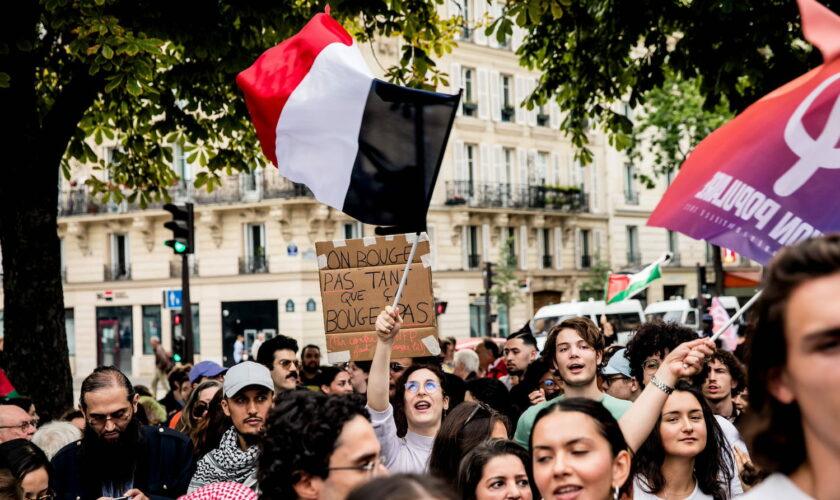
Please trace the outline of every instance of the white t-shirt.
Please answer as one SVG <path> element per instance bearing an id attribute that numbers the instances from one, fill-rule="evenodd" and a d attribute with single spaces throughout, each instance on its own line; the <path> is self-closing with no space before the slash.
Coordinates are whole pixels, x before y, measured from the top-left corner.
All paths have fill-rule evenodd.
<path id="1" fill-rule="evenodd" d="M 393 416 L 393 407 L 389 404 L 385 411 L 379 412 L 367 407 L 371 417 L 371 422 L 381 447 L 381 454 L 386 457 L 385 464 L 390 474 L 405 473 L 425 474 L 428 469 L 428 463 L 434 441 L 434 437 L 421 436 L 410 431 L 403 438 L 399 438 Z"/>
<path id="2" fill-rule="evenodd" d="M 740 500 L 758 500 L 773 499 L 796 500 L 815 500 L 800 490 L 787 476 L 775 472 L 757 486 L 748 491 Z"/>
<path id="3" fill-rule="evenodd" d="M 742 438 L 739 432 L 735 426 L 725 418 L 719 415 L 714 416 L 721 429 L 728 444 L 727 451 L 730 455 L 732 467 L 730 473 L 732 480 L 730 484 L 730 497 L 734 498 L 743 494 L 744 492 L 737 469 L 737 466 L 732 448 L 736 445 L 748 457 L 747 447 Z"/>
<path id="4" fill-rule="evenodd" d="M 642 486 L 643 484 L 637 475 L 633 481 L 633 500 L 662 500 L 662 498 L 655 495 L 644 490 Z M 695 487 L 692 493 L 683 499 L 681 500 L 714 500 L 713 497 L 702 492 L 699 487 L 699 483 L 695 482 Z"/>

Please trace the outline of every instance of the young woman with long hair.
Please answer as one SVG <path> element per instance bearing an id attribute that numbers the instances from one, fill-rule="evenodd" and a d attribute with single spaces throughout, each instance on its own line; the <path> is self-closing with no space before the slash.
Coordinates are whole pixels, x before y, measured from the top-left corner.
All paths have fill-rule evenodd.
<path id="1" fill-rule="evenodd" d="M 504 439 L 490 439 L 476 447 L 465 456 L 461 462 L 458 473 L 458 486 L 464 500 L 532 500 L 540 497 L 533 480 L 530 458 L 527 451 L 514 442 Z"/>
<path id="2" fill-rule="evenodd" d="M 458 468 L 462 458 L 471 450 L 489 438 L 507 439 L 509 427 L 505 417 L 485 404 L 465 401 L 453 409 L 444 420 L 435 438 L 429 462 L 429 473 L 445 480 L 454 487 L 457 481 Z"/>
<path id="3" fill-rule="evenodd" d="M 606 500 L 616 498 L 623 492 L 630 473 L 631 459 L 627 444 L 614 417 L 601 403 L 585 398 L 572 398 L 558 401 L 542 409 L 536 417 L 530 440 L 530 446 L 534 480 L 543 499 L 572 498 L 578 500 Z"/>
<path id="4" fill-rule="evenodd" d="M 662 408 L 658 423 L 633 458 L 634 499 L 649 500 L 663 499 L 676 500 L 690 499 L 695 500 L 726 500 L 730 498 L 730 488 L 732 464 L 726 439 L 710 407 L 701 393 L 685 381 L 679 381 Z"/>
<path id="5" fill-rule="evenodd" d="M 426 473 L 433 444 L 449 402 L 443 384 L 445 376 L 439 365 L 414 364 L 404 371 L 396 383 L 393 407 L 389 401 L 390 367 L 394 341 L 400 329 L 402 319 L 397 311 L 388 306 L 376 319 L 377 343 L 368 380 L 367 395 L 367 405 L 374 429 L 380 442 L 382 455 L 386 457 L 386 467 L 392 473 Z M 398 419 L 404 419 L 406 432 L 402 436 L 398 434 Z"/>

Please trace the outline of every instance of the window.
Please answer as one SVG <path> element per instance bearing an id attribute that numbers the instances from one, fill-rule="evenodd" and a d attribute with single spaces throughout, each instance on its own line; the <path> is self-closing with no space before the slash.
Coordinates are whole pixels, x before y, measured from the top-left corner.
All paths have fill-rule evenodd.
<path id="1" fill-rule="evenodd" d="M 465 178 L 462 180 L 466 181 L 466 192 L 467 196 L 472 197 L 475 192 L 475 172 L 477 161 L 477 146 L 473 144 L 465 144 Z"/>
<path id="2" fill-rule="evenodd" d="M 543 104 L 538 107 L 537 112 L 536 121 L 536 125 L 540 127 L 550 127 L 550 116 L 548 106 L 549 105 Z"/>
<path id="3" fill-rule="evenodd" d="M 307 312 L 311 312 L 316 311 L 317 307 L 316 301 L 314 299 L 310 298 L 306 303 L 306 310 Z"/>
<path id="4" fill-rule="evenodd" d="M 462 111 L 465 116 L 476 116 L 478 105 L 475 92 L 475 69 L 464 67 L 462 70 L 461 79 L 464 90 L 464 96 L 462 106 Z"/>
<path id="5" fill-rule="evenodd" d="M 185 152 L 182 144 L 175 144 L 172 149 L 173 153 L 173 169 L 179 178 L 178 188 L 185 191 L 189 186 L 189 182 L 191 178 L 191 172 L 190 165 L 188 164 L 186 159 L 188 155 Z"/>
<path id="6" fill-rule="evenodd" d="M 111 258 L 110 267 L 106 267 L 106 281 L 125 280 L 131 279 L 131 270 L 129 260 L 129 240 L 127 234 L 117 233 L 111 234 Z"/>
<path id="7" fill-rule="evenodd" d="M 60 238 L 59 243 L 60 241 L 60 270 L 62 282 L 65 283 L 67 282 L 67 277 L 65 259 L 65 251 L 64 238 Z M 2 269 L 0 266 L 0 278 L 2 278 Z M 2 256 L 0 256 L 0 260 L 2 260 Z"/>
<path id="8" fill-rule="evenodd" d="M 162 341 L 161 320 L 161 306 L 157 305 L 142 306 L 142 316 L 143 354 L 148 355 L 154 354 L 154 349 L 151 343 L 151 338 L 157 338 Z M 198 325 L 193 325 L 194 329 Z"/>
<path id="9" fill-rule="evenodd" d="M 462 22 L 460 35 L 456 35 L 456 37 L 466 40 L 470 40 L 471 34 L 471 29 L 469 23 L 471 20 L 472 14 L 470 10 L 469 0 L 453 0 L 453 3 L 458 12 L 458 14 L 461 18 Z"/>
<path id="10" fill-rule="evenodd" d="M 675 231 L 670 231 L 670 229 L 667 233 L 668 243 L 668 250 L 672 255 L 672 259 L 670 265 L 675 266 L 680 266 L 680 260 L 678 242 L 678 233 Z"/>
<path id="11" fill-rule="evenodd" d="M 625 199 L 626 203 L 635 205 L 639 203 L 638 194 L 635 185 L 635 166 L 631 163 L 627 163 L 624 168 L 625 194 Z"/>
<path id="12" fill-rule="evenodd" d="M 708 264 L 712 264 L 714 259 L 714 252 L 713 247 L 710 243 L 706 242 L 705 245 L 705 262 Z"/>
<path id="13" fill-rule="evenodd" d="M 551 248 L 552 244 L 551 237 L 551 230 L 547 228 L 543 228 L 541 231 L 542 237 L 542 269 L 552 269 L 552 262 L 553 258 Z"/>
<path id="14" fill-rule="evenodd" d="M 540 151 L 536 153 L 535 162 L 535 183 L 540 186 L 546 184 L 546 180 L 547 176 L 549 160 L 549 152 Z"/>
<path id="15" fill-rule="evenodd" d="M 592 264 L 591 250 L 590 245 L 590 241 L 591 237 L 589 229 L 580 229 L 581 247 L 581 268 L 590 268 Z"/>
<path id="16" fill-rule="evenodd" d="M 627 250 L 627 265 L 636 265 L 640 263 L 640 258 L 638 246 L 638 230 L 637 226 L 626 226 Z"/>
<path id="17" fill-rule="evenodd" d="M 356 222 L 343 223 L 344 235 L 345 239 L 355 239 L 363 237 L 363 227 L 361 222 L 356 221 Z"/>
<path id="18" fill-rule="evenodd" d="M 241 262 L 240 270 L 242 274 L 267 273 L 266 245 L 265 228 L 264 224 L 245 224 L 245 254 L 244 258 Z"/>
<path id="19" fill-rule="evenodd" d="M 516 251 L 517 247 L 516 242 L 516 228 L 512 227 L 507 227 L 502 229 L 505 239 L 504 243 L 507 247 L 508 255 L 508 266 L 514 267 L 518 267 L 518 261 Z"/>
<path id="20" fill-rule="evenodd" d="M 515 112 L 512 93 L 513 91 L 513 76 L 503 74 L 501 77 L 500 100 L 501 104 L 501 122 L 511 122 L 514 116 Z"/>
<path id="21" fill-rule="evenodd" d="M 201 350 L 199 326 L 200 325 L 199 304 L 193 303 L 191 305 L 191 325 L 193 341 L 193 354 L 200 354 Z M 173 345 L 184 341 L 183 326 L 182 324 L 176 324 L 175 316 L 180 314 L 182 310 L 170 310 L 172 330 L 172 335 Z"/>
<path id="22" fill-rule="evenodd" d="M 663 293 L 665 300 L 680 299 L 685 298 L 685 285 L 663 285 Z"/>
<path id="23" fill-rule="evenodd" d="M 675 170 L 672 168 L 668 170 L 667 170 L 665 176 L 666 174 L 666 187 L 671 185 L 673 181 L 676 174 Z"/>
<path id="24" fill-rule="evenodd" d="M 242 196 L 245 201 L 255 201 L 260 199 L 262 187 L 262 168 L 258 167 L 253 167 L 246 171 L 239 173 L 242 180 Z"/>
<path id="25" fill-rule="evenodd" d="M 485 313 L 486 305 L 480 304 L 474 302 L 469 305 L 470 321 L 470 337 L 483 337 L 489 335 L 486 331 L 486 320 Z"/>
<path id="26" fill-rule="evenodd" d="M 481 259 L 480 251 L 481 243 L 478 226 L 466 226 L 466 242 L 467 264 L 467 269 L 478 269 L 480 265 Z"/>
<path id="27" fill-rule="evenodd" d="M 291 313 L 295 312 L 295 304 L 293 300 L 292 299 L 288 299 L 285 304 L 285 310 L 287 313 Z"/>

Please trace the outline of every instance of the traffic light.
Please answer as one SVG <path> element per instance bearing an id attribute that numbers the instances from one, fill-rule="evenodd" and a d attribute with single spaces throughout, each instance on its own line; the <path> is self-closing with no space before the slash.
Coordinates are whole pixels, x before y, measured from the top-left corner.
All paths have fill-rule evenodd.
<path id="1" fill-rule="evenodd" d="M 164 227 L 172 231 L 172 239 L 166 241 L 165 245 L 171 247 L 176 254 L 190 254 L 194 253 L 194 228 L 193 203 L 187 203 L 182 207 L 171 203 L 164 205 L 163 208 L 172 214 L 172 220 L 165 223 Z"/>
<path id="2" fill-rule="evenodd" d="M 182 326 L 183 322 L 183 317 L 181 313 L 177 313 L 172 316 L 172 333 L 173 331 L 172 339 L 173 343 L 172 348 L 173 360 L 176 362 L 180 362 L 185 359 L 186 349 L 186 344 Z"/>
<path id="3" fill-rule="evenodd" d="M 445 313 L 446 312 L 447 304 L 449 304 L 445 301 L 437 300 L 436 298 L 435 303 L 435 309 L 436 315 L 441 315 Z"/>
<path id="4" fill-rule="evenodd" d="M 490 262 L 485 262 L 485 268 L 483 272 L 484 288 L 488 290 L 491 289 L 494 283 L 492 278 L 495 276 L 495 272 L 493 270 L 493 266 L 494 264 Z"/>

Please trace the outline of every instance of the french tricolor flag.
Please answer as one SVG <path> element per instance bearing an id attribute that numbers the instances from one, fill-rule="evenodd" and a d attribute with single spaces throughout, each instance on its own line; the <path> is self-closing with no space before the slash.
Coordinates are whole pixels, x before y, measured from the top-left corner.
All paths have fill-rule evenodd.
<path id="1" fill-rule="evenodd" d="M 394 231 L 423 231 L 426 215 L 460 96 L 428 92 L 397 86 L 374 78 L 351 35 L 328 14 L 318 14 L 297 34 L 261 55 L 255 63 L 237 76 L 237 83 L 242 90 L 264 154 L 289 180 L 307 185 L 318 200 L 366 223 L 383 226 L 395 226 Z"/>

